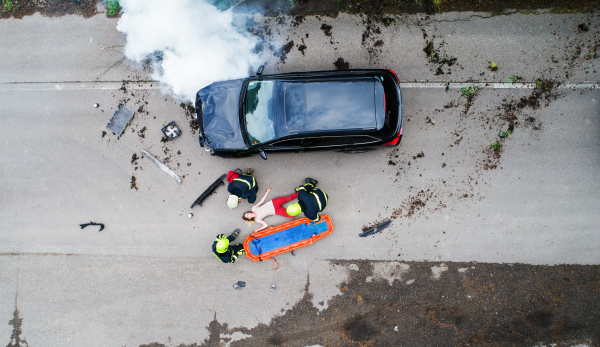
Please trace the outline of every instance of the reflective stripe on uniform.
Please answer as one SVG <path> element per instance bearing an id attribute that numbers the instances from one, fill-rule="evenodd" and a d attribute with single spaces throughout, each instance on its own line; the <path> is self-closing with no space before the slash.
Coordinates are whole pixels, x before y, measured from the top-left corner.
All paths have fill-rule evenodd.
<path id="1" fill-rule="evenodd" d="M 233 254 L 232 253 L 231 259 L 233 260 L 229 261 L 232 263 L 236 261 L 237 259 L 237 255 Z"/>
<path id="2" fill-rule="evenodd" d="M 240 181 L 246 183 L 248 185 L 249 189 L 252 189 L 256 184 L 255 179 L 256 178 L 252 177 L 253 181 L 252 185 L 247 181 L 243 179 L 237 178 L 236 178 L 232 181 Z"/>
<path id="3" fill-rule="evenodd" d="M 227 237 L 223 234 L 219 234 L 215 240 L 216 241 L 218 241 L 225 238 Z"/>
<path id="4" fill-rule="evenodd" d="M 319 211 L 321 211 L 322 210 L 320 200 L 317 194 L 313 192 L 309 192 L 315 197 L 317 202 L 319 206 Z"/>
<path id="5" fill-rule="evenodd" d="M 217 254 L 213 252 L 213 253 L 217 258 L 219 261 L 223 261 L 221 259 Z"/>

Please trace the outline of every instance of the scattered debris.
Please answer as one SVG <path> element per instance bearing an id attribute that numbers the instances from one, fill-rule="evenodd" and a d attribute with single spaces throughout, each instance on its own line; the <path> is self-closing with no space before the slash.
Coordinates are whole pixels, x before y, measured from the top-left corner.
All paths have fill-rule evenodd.
<path id="1" fill-rule="evenodd" d="M 176 125 L 174 121 L 171 121 L 171 122 L 161 129 L 166 138 L 170 141 L 180 136 L 181 135 L 181 131 Z"/>
<path id="2" fill-rule="evenodd" d="M 134 115 L 134 112 L 126 106 L 121 106 L 114 114 L 107 126 L 111 131 L 119 136 L 121 136 L 125 129 L 132 119 Z"/>
<path id="3" fill-rule="evenodd" d="M 97 231 L 102 231 L 104 228 L 104 224 L 100 223 L 96 223 L 91 221 L 89 223 L 81 224 L 80 223 L 80 228 L 83 229 L 88 226 L 95 225 L 101 226 L 99 227 L 101 228 Z"/>
<path id="4" fill-rule="evenodd" d="M 350 64 L 340 57 L 332 64 L 335 66 L 336 70 L 346 70 L 350 69 Z"/>
<path id="5" fill-rule="evenodd" d="M 272 283 L 270 287 L 271 292 L 275 292 L 276 290 L 276 284 L 274 283 Z"/>
<path id="6" fill-rule="evenodd" d="M 131 185 L 130 189 L 135 189 L 137 192 L 138 188 L 136 182 L 136 177 L 133 175 L 132 174 L 131 181 Z"/>
<path id="7" fill-rule="evenodd" d="M 155 157 L 151 154 L 144 150 L 141 150 L 141 154 L 146 156 L 150 159 L 164 171 L 177 181 L 178 184 L 182 183 L 181 182 L 181 178 L 174 172 Z"/>
<path id="8" fill-rule="evenodd" d="M 107 132 L 106 131 L 102 131 L 102 138 L 104 138 L 107 134 Z"/>
<path id="9" fill-rule="evenodd" d="M 272 259 L 276 266 L 276 268 L 272 268 L 273 270 L 277 270 L 279 267 L 278 263 L 276 262 L 275 258 L 272 258 Z M 272 291 L 274 291 L 274 285 L 273 283 L 271 287 Z"/>
<path id="10" fill-rule="evenodd" d="M 97 104 L 96 102 L 93 106 L 94 108 L 98 108 L 99 106 L 98 102 Z"/>
<path id="11" fill-rule="evenodd" d="M 239 281 L 233 285 L 233 288 L 239 291 L 240 289 L 241 291 L 241 288 L 245 287 L 246 283 L 242 281 Z"/>
<path id="12" fill-rule="evenodd" d="M 134 153 L 132 156 L 131 160 L 131 164 L 137 165 L 137 162 L 135 162 L 139 159 L 140 159 L 137 155 L 137 153 Z"/>
<path id="13" fill-rule="evenodd" d="M 223 179 L 225 179 L 226 175 L 227 174 L 224 174 L 221 176 L 206 189 L 194 202 L 191 206 L 190 208 L 193 208 L 197 203 L 200 207 L 201 206 L 203 201 L 208 195 L 212 194 L 219 185 L 224 185 Z"/>
<path id="14" fill-rule="evenodd" d="M 191 214 L 190 212 L 188 215 L 188 218 L 192 218 L 193 216 L 192 212 Z"/>
<path id="15" fill-rule="evenodd" d="M 145 125 L 138 133 L 138 136 L 141 138 L 145 138 L 145 133 L 147 129 Z"/>
<path id="16" fill-rule="evenodd" d="M 391 219 L 379 224 L 359 234 L 359 237 L 364 237 L 372 235 L 379 232 L 384 229 L 390 225 L 392 221 L 391 220 Z"/>

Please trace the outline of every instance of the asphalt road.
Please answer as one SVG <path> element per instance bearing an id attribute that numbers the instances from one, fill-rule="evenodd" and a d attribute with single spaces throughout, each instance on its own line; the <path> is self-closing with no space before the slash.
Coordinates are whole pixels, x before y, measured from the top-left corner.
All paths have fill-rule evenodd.
<path id="1" fill-rule="evenodd" d="M 406 122 L 401 146 L 358 155 L 329 152 L 270 155 L 266 162 L 257 157 L 239 160 L 215 159 L 199 147 L 185 111 L 154 82 L 148 81 L 148 71 L 121 58 L 125 39 L 115 28 L 116 20 L 99 15 L 89 19 L 73 16 L 50 18 L 36 16 L 0 21 L 2 64 L 0 76 L 0 116 L 3 126 L 0 183 L 0 319 L 12 320 L 16 306 L 23 321 L 22 330 L 30 346 L 136 346 L 155 342 L 168 345 L 233 343 L 240 339 L 287 325 L 272 320 L 310 302 L 306 310 L 326 310 L 333 299 L 347 297 L 345 285 L 358 282 L 353 270 L 367 268 L 373 278 L 391 279 L 390 288 L 407 279 L 399 269 L 431 267 L 433 276 L 448 264 L 454 277 L 443 277 L 433 285 L 445 288 L 459 279 L 477 281 L 457 269 L 484 262 L 491 274 L 496 263 L 524 263 L 520 270 L 564 271 L 555 264 L 599 265 L 600 184 L 598 60 L 594 54 L 600 30 L 595 13 L 559 15 L 546 13 L 481 18 L 484 14 L 454 14 L 396 17 L 397 25 L 386 26 L 357 16 L 307 17 L 300 24 L 255 16 L 258 30 L 272 29 L 264 38 L 278 47 L 294 40 L 294 48 L 282 60 L 267 49 L 261 56 L 269 63 L 265 72 L 330 69 L 340 57 L 353 68 L 392 68 L 402 79 Z M 315 244 L 277 258 L 280 270 L 272 271 L 272 262 L 254 263 L 244 258 L 234 265 L 218 264 L 209 250 L 215 235 L 241 228 L 243 238 L 253 230 L 240 219 L 245 206 L 232 211 L 225 206 L 226 192 L 222 187 L 200 208 L 188 209 L 194 200 L 217 176 L 236 168 L 253 168 L 262 190 L 272 187 L 272 197 L 287 195 L 309 175 L 331 196 L 326 212 L 332 218 L 336 232 Z M 307 346 L 311 343 L 335 345 L 371 341 L 376 334 L 356 336 L 351 325 L 346 340 L 311 340 L 301 335 L 269 340 L 271 344 Z M 120 139 L 104 128 L 120 101 L 137 113 Z M 131 160 L 143 148 L 157 156 L 184 178 L 180 186 L 146 158 Z M 530 83 L 539 78 L 564 84 L 542 91 L 523 84 L 486 86 L 493 82 L 505 82 L 515 74 Z M 181 138 L 162 144 L 160 128 L 173 119 L 184 130 Z M 363 227 L 393 217 L 392 225 L 376 237 L 357 238 Z M 459 84 L 442 85 L 428 82 L 476 83 L 481 87 L 471 102 L 461 96 Z M 422 50 L 432 38 L 438 56 L 457 59 L 453 66 L 433 62 Z M 599 344 L 597 330 L 583 331 L 578 343 Z M 598 266 L 578 266 L 581 271 L 597 285 Z M 90 220 L 105 223 L 105 231 L 77 226 Z M 9 340 L 15 325 L 0 325 L 0 339 Z M 560 342 L 552 334 L 540 333 L 542 343 Z M 249 285 L 238 293 L 230 285 L 241 279 Z M 513 123 L 513 134 L 502 141 L 498 135 Z M 500 139 L 504 148 L 499 155 L 489 146 Z M 498 72 L 487 70 L 489 59 L 498 62 Z M 597 303 L 592 294 L 577 302 Z M 393 267 L 376 270 L 375 260 Z M 324 23 L 332 26 L 330 37 L 321 28 Z M 570 318 L 595 322 L 599 316 Z M 270 293 L 269 284 L 277 283 L 277 292 Z M 270 224 L 284 221 L 273 216 Z M 588 32 L 577 28 L 586 23 Z"/>

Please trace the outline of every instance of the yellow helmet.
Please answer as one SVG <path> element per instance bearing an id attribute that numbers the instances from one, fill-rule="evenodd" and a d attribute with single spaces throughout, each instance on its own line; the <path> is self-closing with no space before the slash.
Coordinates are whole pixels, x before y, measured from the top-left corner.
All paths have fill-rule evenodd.
<path id="1" fill-rule="evenodd" d="M 216 251 L 219 253 L 223 253 L 227 251 L 229 244 L 229 240 L 226 238 L 224 238 L 217 241 L 216 247 Z"/>
<path id="2" fill-rule="evenodd" d="M 291 216 L 295 216 L 299 214 L 302 210 L 299 204 L 300 203 L 295 203 L 290 205 L 286 208 L 286 212 Z"/>

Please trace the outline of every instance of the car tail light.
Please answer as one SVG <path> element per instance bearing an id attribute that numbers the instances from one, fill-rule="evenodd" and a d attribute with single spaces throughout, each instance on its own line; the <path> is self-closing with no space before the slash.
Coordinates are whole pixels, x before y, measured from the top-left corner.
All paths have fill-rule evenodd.
<path id="1" fill-rule="evenodd" d="M 395 73 L 395 72 L 389 69 L 385 70 L 389 72 L 394 76 L 394 77 L 398 83 L 400 83 L 399 80 L 399 79 Z"/>
<path id="2" fill-rule="evenodd" d="M 384 145 L 394 145 L 398 144 L 399 141 L 402 134 L 402 128 L 401 128 L 398 135 L 391 141 L 383 144 Z"/>
<path id="3" fill-rule="evenodd" d="M 383 96 L 384 106 L 384 113 L 386 113 L 386 101 L 385 92 Z"/>

